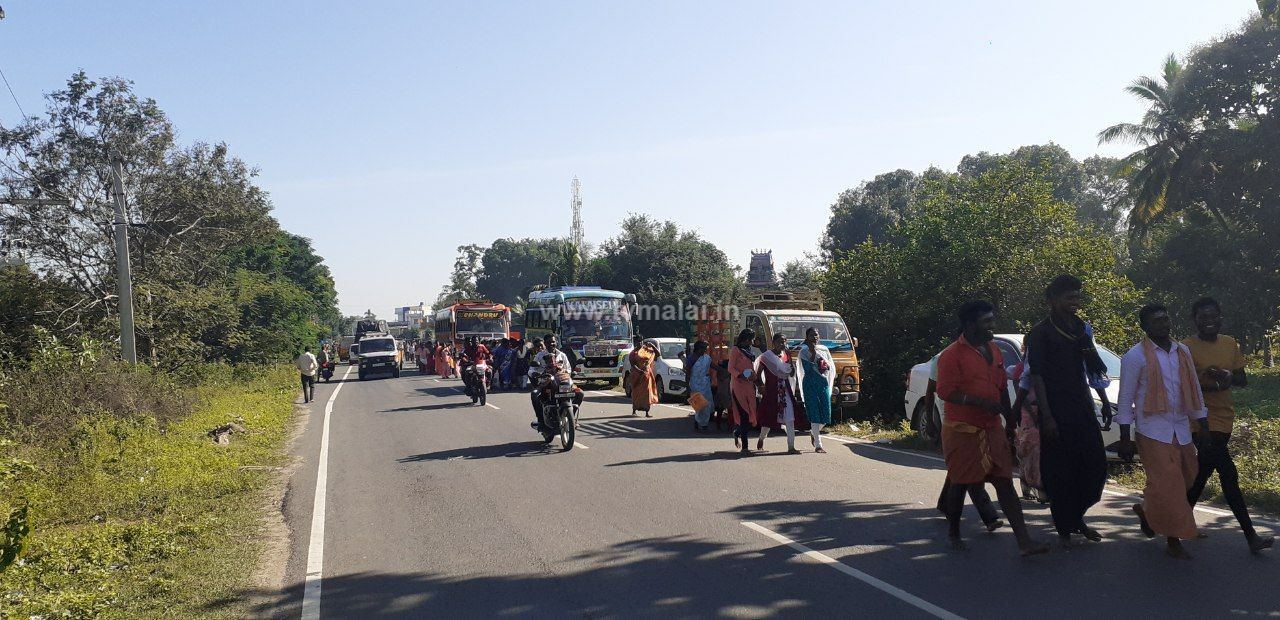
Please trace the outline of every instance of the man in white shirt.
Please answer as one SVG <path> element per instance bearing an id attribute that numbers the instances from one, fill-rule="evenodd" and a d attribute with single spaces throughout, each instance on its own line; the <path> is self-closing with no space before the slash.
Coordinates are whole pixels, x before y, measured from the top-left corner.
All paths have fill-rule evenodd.
<path id="1" fill-rule="evenodd" d="M 1123 458 L 1131 460 L 1136 448 L 1130 434 L 1130 425 L 1137 424 L 1136 452 L 1140 453 L 1146 474 L 1143 503 L 1134 505 L 1133 510 L 1139 517 L 1143 533 L 1149 537 L 1166 536 L 1168 555 L 1181 559 L 1191 558 L 1179 540 L 1195 538 L 1197 533 L 1192 507 L 1185 498 L 1198 472 L 1198 461 L 1190 424 L 1194 419 L 1199 427 L 1197 438 L 1204 443 L 1209 436 L 1206 408 L 1190 350 L 1184 344 L 1171 340 L 1171 320 L 1166 308 L 1159 304 L 1149 304 L 1140 310 L 1140 323 L 1147 337 L 1124 355 L 1121 361 L 1120 390 L 1115 421 L 1120 424 L 1121 440 L 1118 451 Z"/>
<path id="2" fill-rule="evenodd" d="M 319 367 L 318 360 L 311 351 L 310 347 L 306 347 L 303 352 L 295 358 L 294 363 L 301 374 L 301 381 L 304 399 L 304 403 L 310 403 L 314 395 L 314 386 L 316 374 Z"/>
<path id="3" fill-rule="evenodd" d="M 531 393 L 531 403 L 535 411 L 536 419 L 531 425 L 535 430 L 542 431 L 544 424 L 541 400 L 541 383 L 538 378 L 554 369 L 558 369 L 570 373 L 574 372 L 572 362 L 566 353 L 558 348 L 556 337 L 552 334 L 547 334 L 544 338 L 545 350 L 536 354 L 530 364 L 528 375 L 533 385 L 533 389 Z M 579 407 L 583 399 L 583 392 L 575 387 L 574 405 Z"/>

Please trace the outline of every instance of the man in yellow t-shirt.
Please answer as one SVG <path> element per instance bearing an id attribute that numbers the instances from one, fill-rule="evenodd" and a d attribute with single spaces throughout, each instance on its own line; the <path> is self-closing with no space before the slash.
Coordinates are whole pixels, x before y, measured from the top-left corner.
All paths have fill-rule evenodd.
<path id="1" fill-rule="evenodd" d="M 1245 534 L 1251 552 L 1256 553 L 1273 546 L 1274 537 L 1260 538 L 1254 529 L 1239 485 L 1237 468 L 1228 449 L 1235 416 L 1231 401 L 1231 387 L 1246 387 L 1245 361 L 1238 345 L 1232 337 L 1220 334 L 1222 323 L 1221 307 L 1216 300 L 1205 296 L 1193 304 L 1191 314 L 1197 328 L 1197 334 L 1182 341 L 1191 351 L 1207 407 L 1210 438 L 1209 448 L 1199 455 L 1199 472 L 1188 494 L 1188 500 L 1193 506 L 1198 501 L 1209 478 L 1216 469 L 1227 502 Z"/>

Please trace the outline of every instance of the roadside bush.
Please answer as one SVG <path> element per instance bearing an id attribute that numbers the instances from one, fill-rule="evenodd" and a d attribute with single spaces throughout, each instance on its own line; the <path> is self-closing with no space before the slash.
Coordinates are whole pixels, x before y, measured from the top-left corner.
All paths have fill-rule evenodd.
<path id="1" fill-rule="evenodd" d="M 12 439 L 27 444 L 47 444 L 67 437 L 78 423 L 87 416 L 100 415 L 121 419 L 151 419 L 163 427 L 191 411 L 191 397 L 172 377 L 144 366 L 132 368 L 117 362 L 107 361 L 93 342 L 80 342 L 73 346 L 63 346 L 45 332 L 41 332 L 41 343 L 24 369 L 7 372 L 0 384 L 0 399 L 8 405 L 0 414 L 0 432 Z"/>
<path id="2" fill-rule="evenodd" d="M 6 411 L 11 427 L 37 441 L 0 446 L 0 468 L 15 474 L 0 477 L 0 516 L 26 505 L 31 529 L 25 556 L 0 573 L 0 617 L 86 618 L 90 617 L 181 618 L 210 615 L 205 606 L 236 591 L 254 568 L 258 547 L 251 542 L 259 527 L 260 491 L 286 459 L 281 449 L 287 438 L 296 378 L 290 367 L 209 368 L 176 380 L 141 369 L 132 373 L 110 365 L 91 364 L 84 368 L 72 364 L 60 372 L 56 365 L 9 373 L 0 399 L 27 413 L 18 416 Z M 249 430 L 234 436 L 230 446 L 216 445 L 207 435 L 208 430 L 232 420 Z M 231 618 L 245 615 L 232 604 L 213 615 Z M 145 407 L 131 412 L 128 403 L 142 403 Z M 40 402 L 39 395 L 48 394 L 53 403 Z M 85 394 L 64 393 L 84 386 Z"/>

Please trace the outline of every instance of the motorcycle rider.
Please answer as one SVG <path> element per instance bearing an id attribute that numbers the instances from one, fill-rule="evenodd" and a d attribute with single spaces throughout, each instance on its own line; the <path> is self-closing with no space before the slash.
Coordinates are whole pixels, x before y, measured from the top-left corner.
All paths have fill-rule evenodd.
<path id="1" fill-rule="evenodd" d="M 536 354 L 530 363 L 528 374 L 532 388 L 531 395 L 531 402 L 537 419 L 530 426 L 542 433 L 544 426 L 544 422 L 541 399 L 543 387 L 543 378 L 547 376 L 553 376 L 556 371 L 572 372 L 574 367 L 570 358 L 566 353 L 558 348 L 557 340 L 554 334 L 548 334 L 542 339 L 546 349 Z M 584 396 L 582 390 L 575 386 L 574 407 L 580 407 Z"/>
<path id="2" fill-rule="evenodd" d="M 466 386 L 470 387 L 472 378 L 469 371 L 471 366 L 481 361 L 487 361 L 491 358 L 489 350 L 485 345 L 478 343 L 477 337 L 473 336 L 468 336 L 465 341 L 464 348 L 461 357 L 460 364 L 462 377 Z"/>

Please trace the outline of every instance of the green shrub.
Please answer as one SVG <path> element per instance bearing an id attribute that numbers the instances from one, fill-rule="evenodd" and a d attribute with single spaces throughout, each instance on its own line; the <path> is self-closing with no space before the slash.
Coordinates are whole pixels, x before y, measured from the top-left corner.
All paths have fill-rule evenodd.
<path id="1" fill-rule="evenodd" d="M 31 529 L 26 554 L 0 575 L 0 617 L 190 617 L 201 614 L 204 603 L 232 594 L 248 576 L 256 560 L 256 545 L 233 543 L 252 536 L 260 511 L 259 491 L 273 474 L 247 465 L 282 466 L 296 379 L 290 367 L 210 368 L 195 371 L 179 380 L 140 369 L 134 374 L 114 366 L 96 366 L 88 370 L 70 365 L 11 373 L 2 398 L 22 415 L 6 412 L 7 428 L 32 441 L 0 448 L 0 516 L 26 505 Z M 54 406 L 39 401 L 38 383 L 61 386 L 86 385 L 85 394 L 49 394 L 63 409 L 54 423 Z M 230 446 L 217 446 L 206 436 L 209 429 L 235 420 L 250 432 L 234 436 Z M 179 384 L 194 385 L 178 398 L 161 392 L 180 392 Z M 131 410 L 128 403 L 142 403 L 148 408 Z M 223 614 L 234 618 L 238 611 L 230 608 Z"/>

